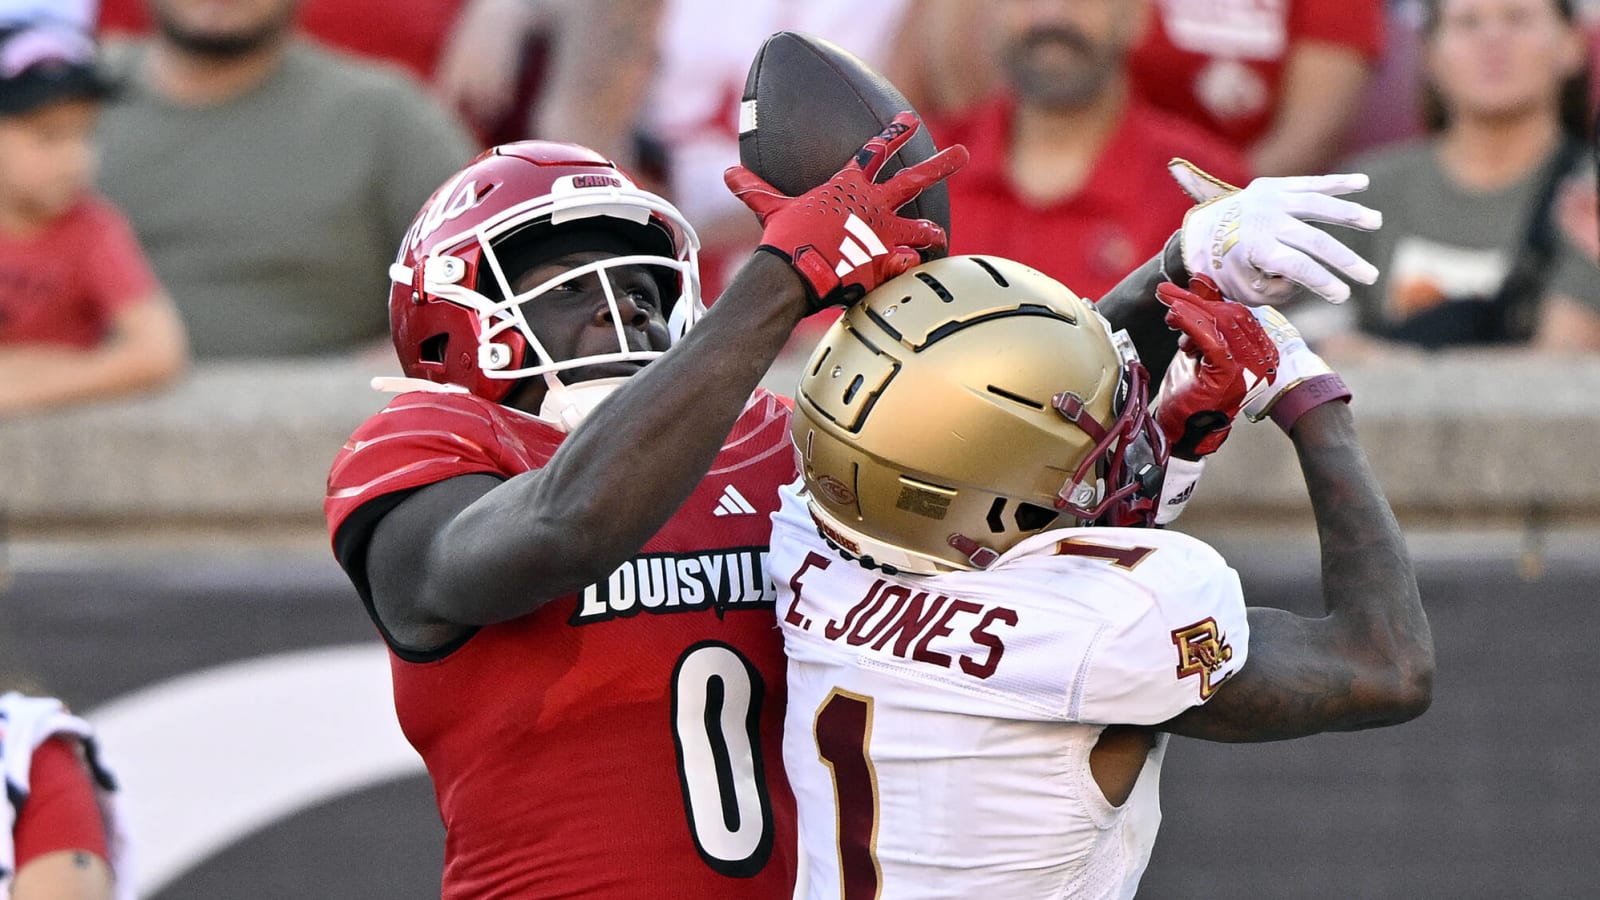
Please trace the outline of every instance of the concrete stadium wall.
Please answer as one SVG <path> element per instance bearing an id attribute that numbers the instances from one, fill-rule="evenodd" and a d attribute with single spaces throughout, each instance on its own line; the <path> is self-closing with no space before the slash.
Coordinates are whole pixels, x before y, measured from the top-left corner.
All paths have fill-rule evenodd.
<path id="1" fill-rule="evenodd" d="M 0 422 L 0 504 L 14 533 L 89 525 L 134 525 L 143 531 L 165 524 L 317 525 L 326 468 L 347 435 L 388 399 L 368 388 L 371 368 L 346 361 L 302 361 L 291 363 L 210 364 L 199 368 L 177 387 L 157 395 Z M 1402 520 L 1484 522 L 1533 516 L 1600 520 L 1600 406 L 1600 359 L 1541 360 L 1506 354 L 1477 359 L 1449 357 L 1348 369 L 1363 441 Z M 1290 443 L 1272 426 L 1240 424 L 1226 448 L 1212 460 L 1189 514 L 1194 522 L 1283 519 L 1309 525 L 1305 495 Z M 767 383 L 776 390 L 794 383 L 793 362 L 776 367 Z"/>

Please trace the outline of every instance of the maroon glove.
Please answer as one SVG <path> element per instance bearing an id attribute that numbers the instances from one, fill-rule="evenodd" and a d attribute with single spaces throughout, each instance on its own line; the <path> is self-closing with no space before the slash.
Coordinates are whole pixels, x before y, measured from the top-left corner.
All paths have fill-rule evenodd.
<path id="1" fill-rule="evenodd" d="M 1213 282 L 1203 276 L 1195 276 L 1188 291 L 1172 283 L 1161 283 L 1157 290 L 1158 298 L 1169 310 L 1165 320 L 1169 326 L 1183 333 L 1179 343 L 1180 352 L 1168 368 L 1158 395 L 1155 419 L 1170 444 L 1172 456 L 1195 461 L 1218 450 L 1228 435 L 1233 420 L 1252 397 L 1265 389 L 1275 375 L 1279 360 L 1277 347 L 1247 307 L 1225 300 Z"/>
<path id="2" fill-rule="evenodd" d="M 734 194 L 754 212 L 764 227 L 760 248 L 786 260 L 806 283 L 814 309 L 852 303 L 872 289 L 920 263 L 917 248 L 944 247 L 947 240 L 942 228 L 928 220 L 900 218 L 894 212 L 922 191 L 961 169 L 969 155 L 961 144 L 949 147 L 927 160 L 902 170 L 881 185 L 873 181 L 885 163 L 914 135 L 921 122 L 913 113 L 902 112 L 830 180 L 798 197 L 786 197 L 741 164 L 725 171 L 725 181 Z"/>

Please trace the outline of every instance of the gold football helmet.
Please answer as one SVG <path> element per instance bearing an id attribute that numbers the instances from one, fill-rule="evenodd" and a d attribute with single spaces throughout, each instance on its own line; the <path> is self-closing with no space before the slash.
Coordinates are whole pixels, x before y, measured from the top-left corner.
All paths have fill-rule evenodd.
<path id="1" fill-rule="evenodd" d="M 1104 319 L 1064 285 L 1020 263 L 996 257 L 958 255 L 924 264 L 882 285 L 845 313 L 821 339 L 800 379 L 792 430 L 809 496 L 809 508 L 824 538 L 865 565 L 923 574 L 984 567 L 1021 540 L 1052 526 L 1064 511 L 1078 524 L 1147 525 L 1153 518 L 1167 449 L 1147 410 L 1148 376 L 1124 332 L 1114 335 Z"/>

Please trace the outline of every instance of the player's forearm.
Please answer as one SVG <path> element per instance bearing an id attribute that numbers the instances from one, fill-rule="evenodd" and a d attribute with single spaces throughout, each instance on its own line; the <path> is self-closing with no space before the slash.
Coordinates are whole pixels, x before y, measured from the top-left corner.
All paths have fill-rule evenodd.
<path id="1" fill-rule="evenodd" d="M 573 432 L 544 469 L 513 479 L 470 508 L 459 521 L 462 546 L 473 545 L 472 535 L 495 541 L 494 535 L 516 535 L 521 551 L 501 558 L 497 582 L 516 586 L 513 592 L 524 598 L 531 583 L 544 598 L 566 594 L 610 573 L 664 525 L 704 476 L 736 420 L 805 309 L 802 285 L 787 265 L 769 254 L 757 253 L 707 315 L 668 353 L 637 373 Z"/>
<path id="2" fill-rule="evenodd" d="M 1177 349 L 1177 333 L 1165 324 L 1166 309 L 1156 298 L 1156 286 L 1167 279 L 1164 272 L 1185 273 L 1180 253 L 1155 256 L 1125 277 L 1095 303 L 1097 311 L 1108 320 L 1113 328 L 1126 330 L 1138 351 L 1142 362 L 1150 372 L 1152 384 L 1159 384 Z M 1177 246 L 1174 240 L 1168 247 Z"/>
<path id="3" fill-rule="evenodd" d="M 1356 439 L 1349 408 L 1333 401 L 1306 412 L 1294 425 L 1293 434 L 1314 507 L 1322 551 L 1326 616 L 1308 619 L 1273 607 L 1254 606 L 1249 609 L 1249 655 L 1240 672 L 1226 681 L 1209 701 L 1163 724 L 1163 730 L 1211 741 L 1255 742 L 1291 739 L 1327 731 L 1345 731 L 1396 724 L 1419 715 L 1429 704 L 1433 666 L 1432 641 L 1402 536 Z"/>
<path id="4" fill-rule="evenodd" d="M 1343 730 L 1395 723 L 1418 715 L 1429 705 L 1434 664 L 1432 640 L 1404 537 L 1357 440 L 1351 411 L 1344 403 L 1330 402 L 1306 412 L 1291 431 L 1316 517 L 1321 552 L 1323 589 L 1327 617 L 1318 632 L 1330 644 L 1321 650 L 1341 659 L 1352 675 L 1341 719 L 1328 727 Z"/>

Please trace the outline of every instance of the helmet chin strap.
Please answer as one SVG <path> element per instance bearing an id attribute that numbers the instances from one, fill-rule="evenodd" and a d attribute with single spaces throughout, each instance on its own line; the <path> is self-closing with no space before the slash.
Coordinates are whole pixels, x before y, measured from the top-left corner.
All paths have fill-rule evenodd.
<path id="1" fill-rule="evenodd" d="M 604 400 L 629 378 L 625 376 L 591 380 L 568 386 L 561 382 L 555 373 L 546 373 L 544 377 L 547 387 L 538 415 L 564 433 L 571 433 Z"/>

